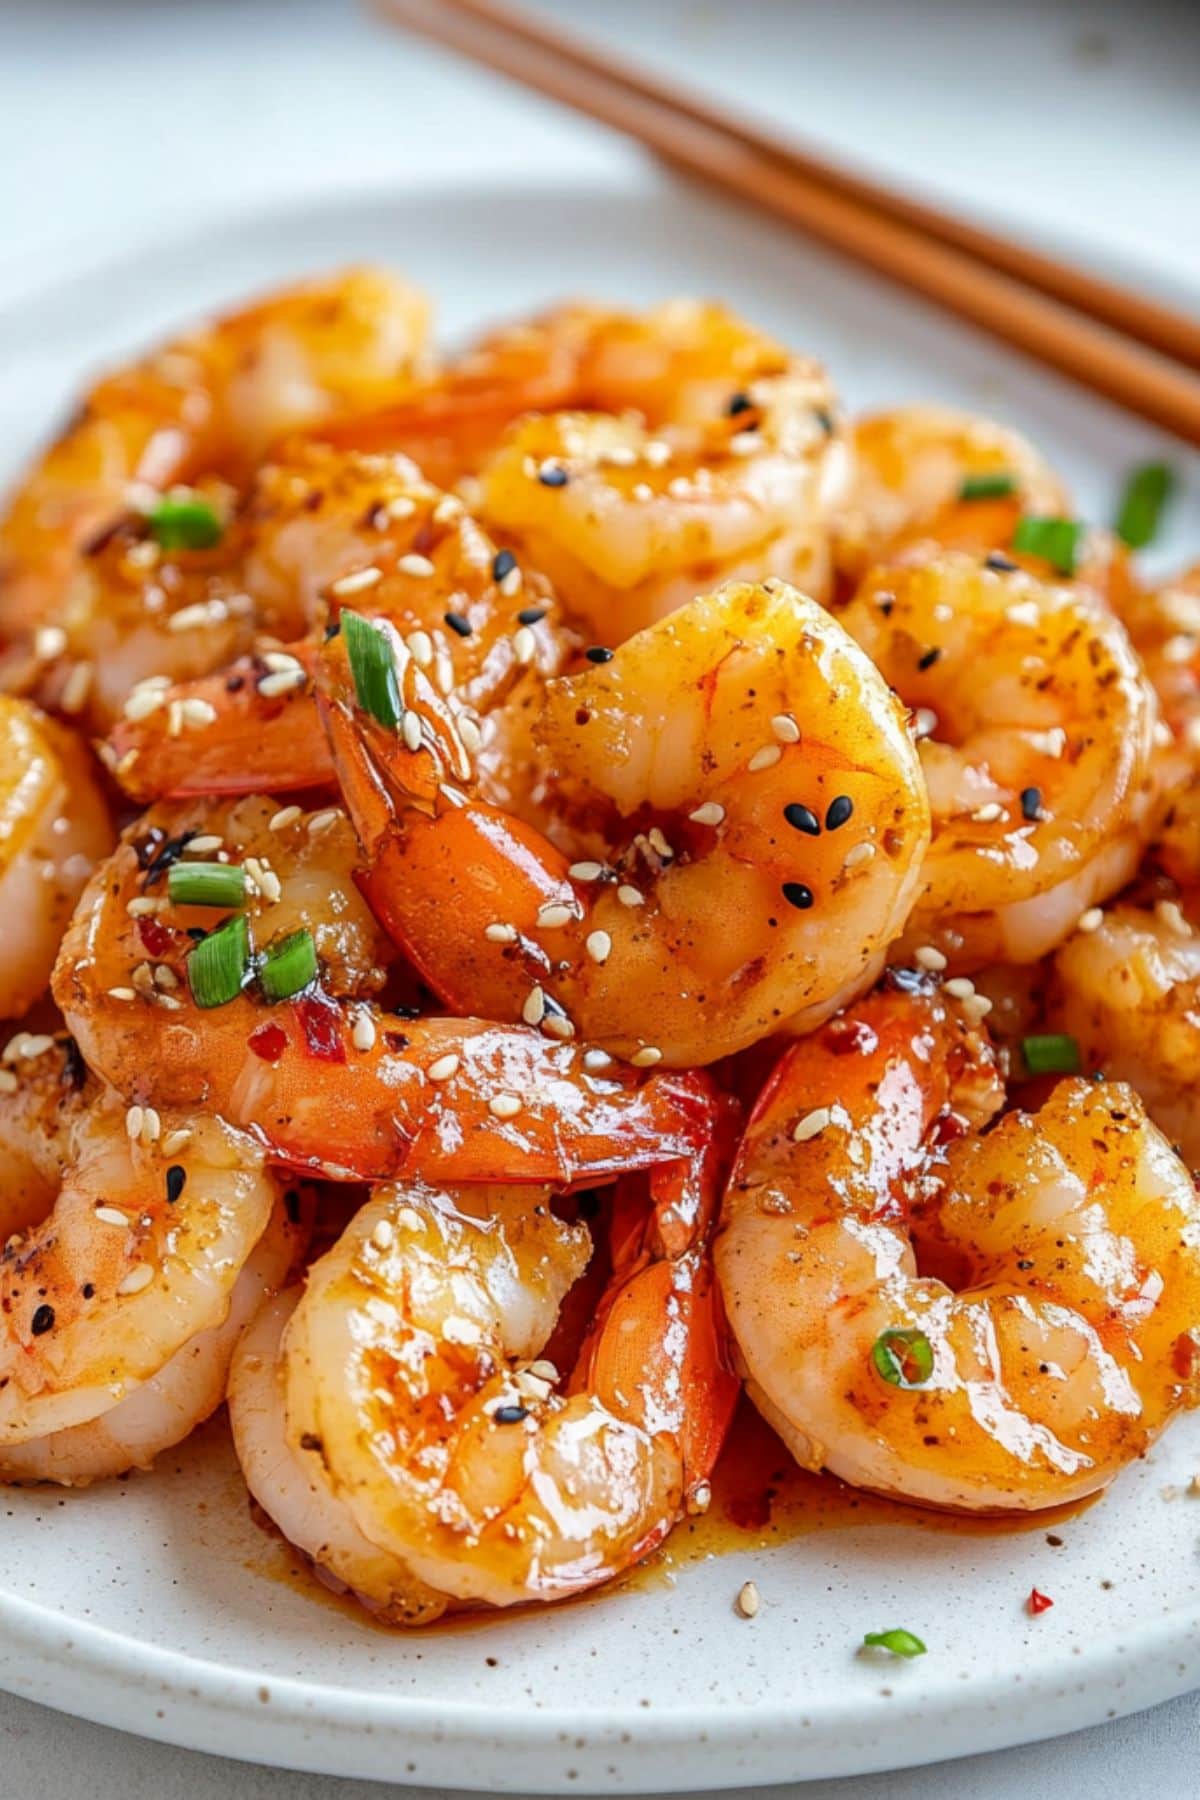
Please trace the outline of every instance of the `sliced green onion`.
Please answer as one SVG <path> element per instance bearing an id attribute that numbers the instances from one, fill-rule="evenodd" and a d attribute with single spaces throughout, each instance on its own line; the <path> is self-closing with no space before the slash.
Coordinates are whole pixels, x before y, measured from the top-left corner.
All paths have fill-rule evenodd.
<path id="1" fill-rule="evenodd" d="M 209 1009 L 228 1003 L 240 994 L 249 960 L 249 936 L 247 922 L 243 914 L 228 920 L 198 943 L 187 959 L 187 975 L 193 998 L 199 1007 Z"/>
<path id="2" fill-rule="evenodd" d="M 1060 517 L 1025 515 L 1019 519 L 1012 540 L 1012 548 L 1040 557 L 1049 562 L 1059 573 L 1069 576 L 1074 574 L 1083 527 L 1080 521 Z"/>
<path id="3" fill-rule="evenodd" d="M 901 1657 L 913 1658 L 927 1653 L 927 1647 L 921 1639 L 911 1632 L 903 1628 L 894 1628 L 880 1632 L 871 1632 L 864 1635 L 863 1643 L 867 1646 L 881 1648 Z"/>
<path id="4" fill-rule="evenodd" d="M 391 650 L 383 634 L 354 612 L 342 612 L 341 617 L 342 631 L 360 706 L 380 723 L 393 728 L 398 725 L 403 711 Z"/>
<path id="5" fill-rule="evenodd" d="M 908 1389 L 921 1387 L 928 1382 L 934 1370 L 934 1354 L 928 1338 L 917 1328 L 890 1328 L 879 1335 L 872 1347 L 871 1356 L 876 1371 L 889 1384 Z"/>
<path id="6" fill-rule="evenodd" d="M 245 871 L 240 865 L 205 862 L 174 863 L 168 870 L 168 894 L 171 901 L 178 904 L 231 909 L 242 907 L 245 899 Z"/>
<path id="7" fill-rule="evenodd" d="M 317 974 L 317 958 L 314 940 L 309 929 L 299 929 L 269 949 L 259 970 L 259 981 L 264 994 L 269 1000 L 278 1001 L 291 997 L 310 984 Z"/>
<path id="8" fill-rule="evenodd" d="M 982 473 L 965 477 L 960 485 L 959 499 L 967 501 L 1009 497 L 1017 492 L 1017 478 L 1009 471 L 996 471 L 991 473 Z"/>
<path id="9" fill-rule="evenodd" d="M 1164 463 L 1148 463 L 1132 471 L 1124 490 L 1115 525 L 1116 534 L 1131 548 L 1141 548 L 1150 543 L 1156 535 L 1161 513 L 1171 494 L 1175 478 L 1172 469 Z"/>
<path id="10" fill-rule="evenodd" d="M 152 535 L 159 545 L 168 550 L 211 548 L 219 542 L 223 534 L 222 523 L 214 507 L 201 497 L 164 497 L 147 513 L 147 521 Z"/>
<path id="11" fill-rule="evenodd" d="M 1081 1059 L 1078 1044 L 1074 1037 L 1067 1034 L 1041 1034 L 1023 1037 L 1021 1049 L 1026 1067 L 1031 1074 L 1070 1074 L 1079 1072 Z"/>

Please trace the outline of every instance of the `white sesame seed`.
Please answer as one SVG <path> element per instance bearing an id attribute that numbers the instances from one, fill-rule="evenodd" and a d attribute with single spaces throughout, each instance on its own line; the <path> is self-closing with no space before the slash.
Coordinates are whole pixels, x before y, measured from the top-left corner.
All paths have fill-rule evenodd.
<path id="1" fill-rule="evenodd" d="M 528 1371 L 520 1371 L 513 1378 L 514 1387 L 523 1399 L 546 1400 L 552 1391 L 552 1384 L 533 1375 Z"/>
<path id="2" fill-rule="evenodd" d="M 337 823 L 341 816 L 339 809 L 331 808 L 313 814 L 309 819 L 307 825 L 307 831 L 314 835 L 319 834 L 327 830 Z"/>
<path id="3" fill-rule="evenodd" d="M 339 598 L 367 590 L 377 584 L 382 579 L 382 571 L 374 565 L 369 565 L 359 570 L 349 573 L 330 584 L 330 592 Z M 403 568 L 406 558 L 401 558 L 398 567 Z"/>
<path id="4" fill-rule="evenodd" d="M 464 747 L 471 755 L 478 754 L 483 744 L 483 734 L 477 722 L 468 716 L 461 716 L 458 721 L 458 732 Z"/>
<path id="5" fill-rule="evenodd" d="M 672 860 L 675 854 L 673 849 L 661 829 L 657 826 L 651 826 L 648 835 L 649 844 L 663 860 Z"/>
<path id="6" fill-rule="evenodd" d="M 432 518 L 434 522 L 441 524 L 447 524 L 455 522 L 464 513 L 463 503 L 454 495 L 446 493 L 433 509 Z"/>
<path id="7" fill-rule="evenodd" d="M 513 565 L 501 579 L 498 584 L 499 593 L 509 598 L 515 597 L 521 590 L 523 585 L 523 573 L 519 565 Z"/>
<path id="8" fill-rule="evenodd" d="M 1163 642 L 1161 653 L 1164 661 L 1173 665 L 1180 665 L 1189 661 L 1194 653 L 1196 641 L 1191 634 L 1179 634 Z"/>
<path id="9" fill-rule="evenodd" d="M 522 1016 L 525 1022 L 533 1027 L 539 1025 L 545 1016 L 546 1006 L 544 990 L 538 985 L 533 985 L 522 1006 Z"/>
<path id="10" fill-rule="evenodd" d="M 281 651 L 269 650 L 262 653 L 262 662 L 269 671 L 277 673 L 290 672 L 303 668 L 297 658 L 289 653 Z"/>
<path id="11" fill-rule="evenodd" d="M 257 684 L 258 693 L 268 699 L 281 696 L 304 686 L 307 679 L 305 672 L 301 666 L 292 670 L 269 674 L 261 678 Z"/>
<path id="12" fill-rule="evenodd" d="M 631 908 L 638 907 L 644 904 L 644 897 L 639 889 L 629 883 L 621 883 L 617 889 L 617 897 L 621 904 Z"/>
<path id="13" fill-rule="evenodd" d="M 80 662 L 72 670 L 62 690 L 60 698 L 60 706 L 64 712 L 72 715 L 81 711 L 85 705 L 92 686 L 93 674 L 92 664 L 88 662 Z"/>
<path id="14" fill-rule="evenodd" d="M 613 1059 L 609 1053 L 601 1049 L 591 1048 L 584 1052 L 582 1061 L 585 1071 L 589 1073 L 599 1073 L 611 1067 Z"/>
<path id="15" fill-rule="evenodd" d="M 663 440 L 650 440 L 642 447 L 642 459 L 653 467 L 661 467 L 665 465 L 671 460 L 672 452 L 671 446 Z"/>
<path id="16" fill-rule="evenodd" d="M 602 452 L 598 460 L 611 466 L 618 467 L 631 467 L 637 462 L 637 452 L 630 446 L 618 444 L 610 447 Z"/>
<path id="17" fill-rule="evenodd" d="M 159 993 L 155 996 L 157 1005 L 164 1010 L 182 1010 L 183 1003 L 178 999 L 168 994 Z"/>
<path id="18" fill-rule="evenodd" d="M 653 490 L 649 484 L 643 481 L 635 484 L 632 490 L 632 496 L 637 502 L 644 503 L 650 501 L 653 497 Z"/>
<path id="19" fill-rule="evenodd" d="M 921 707 L 916 710 L 912 720 L 913 735 L 917 739 L 928 737 L 936 730 L 938 723 L 938 716 L 933 710 L 927 707 Z"/>
<path id="20" fill-rule="evenodd" d="M 143 1290 L 152 1282 L 154 1271 L 148 1263 L 134 1264 L 118 1285 L 116 1291 L 119 1296 L 133 1295 Z"/>
<path id="21" fill-rule="evenodd" d="M 397 495 L 387 503 L 385 510 L 392 519 L 401 520 L 412 517 L 416 510 L 416 502 L 410 495 Z"/>
<path id="22" fill-rule="evenodd" d="M 828 1107 L 819 1107 L 810 1111 L 799 1120 L 792 1132 L 793 1141 L 802 1142 L 816 1136 L 830 1124 L 832 1110 Z"/>
<path id="23" fill-rule="evenodd" d="M 426 1072 L 429 1081 L 440 1082 L 450 1079 L 460 1067 L 460 1057 L 455 1053 L 450 1052 L 435 1060 L 428 1068 Z"/>
<path id="24" fill-rule="evenodd" d="M 228 617 L 229 608 L 222 600 L 215 599 L 188 605 L 173 614 L 167 619 L 167 629 L 173 633 L 181 633 L 215 624 L 223 623 Z"/>
<path id="25" fill-rule="evenodd" d="M 132 1140 L 139 1138 L 143 1130 L 144 1118 L 144 1109 L 139 1105 L 134 1104 L 127 1109 L 125 1121 L 127 1135 Z"/>
<path id="26" fill-rule="evenodd" d="M 761 1603 L 759 1591 L 754 1581 L 747 1581 L 742 1585 L 737 1594 L 735 1603 L 737 1612 L 744 1618 L 749 1619 L 754 1617 L 759 1613 Z"/>
<path id="27" fill-rule="evenodd" d="M 519 1096 L 511 1093 L 503 1092 L 494 1095 L 489 1102 L 489 1112 L 498 1119 L 507 1119 L 516 1116 L 522 1109 L 522 1102 Z"/>
<path id="28" fill-rule="evenodd" d="M 630 1059 L 632 1066 L 641 1068 L 654 1066 L 662 1060 L 663 1054 L 661 1049 L 652 1045 L 644 1045 L 636 1051 Z"/>
<path id="29" fill-rule="evenodd" d="M 130 917 L 148 916 L 166 909 L 170 902 L 165 897 L 149 896 L 136 896 L 127 902 L 126 910 Z"/>
<path id="30" fill-rule="evenodd" d="M 712 1501 L 712 1490 L 710 1482 L 702 1480 L 696 1483 L 686 1496 L 685 1503 L 687 1513 L 691 1516 L 700 1516 L 708 1511 Z"/>
<path id="31" fill-rule="evenodd" d="M 405 640 L 409 652 L 415 662 L 423 668 L 431 665 L 434 655 L 433 643 L 429 633 L 423 630 L 413 630 Z"/>
<path id="32" fill-rule="evenodd" d="M 489 924 L 485 929 L 485 938 L 494 943 L 509 944 L 517 941 L 519 934 L 514 926 L 506 922 L 496 921 Z"/>
<path id="33" fill-rule="evenodd" d="M 420 718 L 414 710 L 410 709 L 405 711 L 402 721 L 402 734 L 405 745 L 409 751 L 414 753 L 420 750 L 422 742 L 422 727 Z"/>
<path id="34" fill-rule="evenodd" d="M 442 694 L 448 696 L 454 689 L 454 673 L 453 664 L 449 655 L 444 649 L 438 648 L 435 653 L 434 676 L 437 687 Z"/>
<path id="35" fill-rule="evenodd" d="M 548 902 L 540 907 L 537 916 L 537 925 L 542 928 L 551 929 L 562 927 L 578 917 L 573 907 L 559 902 Z"/>
<path id="36" fill-rule="evenodd" d="M 115 1208 L 101 1203 L 94 1208 L 94 1217 L 101 1222 L 116 1227 L 124 1228 L 128 1226 L 130 1221 L 127 1215 Z"/>
<path id="37" fill-rule="evenodd" d="M 167 964 L 158 964 L 154 969 L 154 984 L 161 989 L 176 989 L 179 985 L 178 978 Z"/>
<path id="38" fill-rule="evenodd" d="M 40 660 L 47 661 L 55 659 L 65 651 L 68 641 L 66 632 L 60 626 L 41 626 L 36 632 L 34 639 L 35 654 Z"/>
<path id="39" fill-rule="evenodd" d="M 761 439 L 757 433 L 747 431 L 735 434 L 729 441 L 728 449 L 731 454 L 740 457 L 747 457 L 755 454 L 761 446 Z"/>
<path id="40" fill-rule="evenodd" d="M 203 727 L 214 723 L 218 717 L 217 710 L 210 702 L 198 697 L 189 697 L 181 700 L 181 712 L 184 724 L 194 727 Z"/>
<path id="41" fill-rule="evenodd" d="M 993 1009 L 993 1003 L 991 999 L 977 992 L 962 1002 L 963 1010 L 968 1022 L 977 1026 Z"/>
<path id="42" fill-rule="evenodd" d="M 274 814 L 269 822 L 269 828 L 274 831 L 283 831 L 298 821 L 301 816 L 301 808 L 294 804 L 282 808 Z"/>
<path id="43" fill-rule="evenodd" d="M 598 862 L 585 860 L 574 863 L 568 868 L 568 875 L 574 880 L 582 882 L 591 882 L 599 879 L 604 873 L 604 866 Z"/>
<path id="44" fill-rule="evenodd" d="M 144 1142 L 148 1144 L 157 1141 L 161 1135 L 161 1120 L 158 1111 L 151 1106 L 145 1106 L 143 1110 L 143 1118 L 141 1135 Z"/>
<path id="45" fill-rule="evenodd" d="M 717 802 L 710 801 L 701 804 L 688 815 L 691 821 L 706 826 L 716 826 L 723 822 L 725 815 L 725 808 Z"/>
<path id="46" fill-rule="evenodd" d="M 132 1001 L 136 999 L 136 994 L 134 988 L 127 986 L 115 986 L 107 990 L 108 997 L 121 1001 Z"/>
<path id="47" fill-rule="evenodd" d="M 428 578 L 435 573 L 435 565 L 427 556 L 417 553 L 407 553 L 397 560 L 397 569 L 404 574 L 416 578 Z"/>
<path id="48" fill-rule="evenodd" d="M 406 1206 L 399 1208 L 395 1216 L 395 1222 L 398 1227 L 407 1231 L 418 1231 L 422 1229 L 424 1221 L 421 1216 L 415 1209 Z"/>
<path id="49" fill-rule="evenodd" d="M 1097 905 L 1089 908 L 1082 914 L 1077 923 L 1077 930 L 1088 935 L 1097 930 L 1103 922 L 1103 909 Z"/>
<path id="50" fill-rule="evenodd" d="M 942 972 L 947 966 L 947 957 L 935 947 L 927 945 L 918 948 L 914 954 L 914 960 L 921 969 L 934 972 Z"/>
<path id="51" fill-rule="evenodd" d="M 1032 600 L 1027 600 L 1014 603 L 1006 608 L 1005 615 L 1008 620 L 1019 625 L 1035 626 L 1039 623 L 1040 613 L 1036 602 Z"/>
<path id="52" fill-rule="evenodd" d="M 564 1012 L 548 1010 L 542 1022 L 542 1029 L 548 1035 L 560 1041 L 572 1040 L 576 1034 L 575 1025 Z"/>
<path id="53" fill-rule="evenodd" d="M 944 984 L 944 991 L 953 998 L 964 1000 L 969 998 L 976 992 L 973 981 L 966 977 L 959 976 L 948 979 Z"/>
<path id="54" fill-rule="evenodd" d="M 1172 733 L 1170 728 L 1164 720 L 1158 719 L 1153 722 L 1152 733 L 1152 739 L 1155 746 L 1163 749 L 1172 743 Z"/>
<path id="55" fill-rule="evenodd" d="M 519 664 L 526 665 L 532 661 L 536 654 L 537 646 L 536 639 L 531 628 L 527 626 L 520 626 L 513 636 L 513 654 Z"/>
<path id="56" fill-rule="evenodd" d="M 361 1009 L 355 1017 L 351 1033 L 352 1045 L 358 1050 L 365 1053 L 373 1048 L 376 1042 L 376 1028 L 370 1013 Z"/>
<path id="57" fill-rule="evenodd" d="M 1184 938 L 1189 938 L 1192 934 L 1192 928 L 1184 916 L 1178 902 L 1170 899 L 1160 899 L 1155 906 L 1156 916 L 1172 933 Z"/>
<path id="58" fill-rule="evenodd" d="M 871 840 L 862 840 L 849 850 L 843 862 L 843 870 L 849 870 L 873 860 L 876 854 L 876 846 Z"/>
<path id="59" fill-rule="evenodd" d="M 390 1248 L 394 1241 L 395 1235 L 395 1228 L 391 1220 L 382 1217 L 376 1222 L 371 1235 L 371 1241 L 378 1249 L 385 1250 Z"/>
<path id="60" fill-rule="evenodd" d="M 781 759 L 782 751 L 779 744 L 771 744 L 763 747 L 752 756 L 747 765 L 749 772 L 759 772 L 775 765 Z"/>
<path id="61" fill-rule="evenodd" d="M 192 1135 L 191 1129 L 187 1127 L 181 1127 L 176 1129 L 163 1139 L 160 1147 L 164 1156 L 171 1156 L 183 1149 L 190 1140 Z"/>
<path id="62" fill-rule="evenodd" d="M 125 701 L 122 710 L 124 718 L 131 722 L 137 722 L 149 716 L 162 707 L 166 699 L 166 691 L 160 687 L 139 687 L 132 691 Z"/>
<path id="63" fill-rule="evenodd" d="M 794 744 L 800 741 L 801 734 L 800 729 L 792 715 L 783 713 L 773 716 L 771 723 L 773 734 L 779 742 L 787 744 Z"/>
<path id="64" fill-rule="evenodd" d="M 602 964 L 607 961 L 612 949 L 612 939 L 609 933 L 603 930 L 595 930 L 588 935 L 585 942 L 586 951 L 591 960 L 598 964 Z"/>

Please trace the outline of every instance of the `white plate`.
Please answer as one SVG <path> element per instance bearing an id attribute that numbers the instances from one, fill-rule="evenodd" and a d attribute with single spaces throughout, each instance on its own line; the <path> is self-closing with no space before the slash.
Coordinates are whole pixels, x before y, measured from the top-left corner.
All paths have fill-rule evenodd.
<path id="1" fill-rule="evenodd" d="M 1200 1428 L 1186 1420 L 1101 1503 L 1066 1524 L 987 1537 L 898 1524 L 870 1507 L 865 1522 L 680 1566 L 585 1604 L 409 1637 L 383 1633 L 286 1578 L 287 1556 L 254 1526 L 220 1425 L 146 1476 L 75 1495 L 40 1489 L 9 1492 L 0 1546 L 0 1682 L 17 1693 L 132 1731 L 199 1748 L 330 1773 L 482 1789 L 553 1792 L 692 1789 L 866 1771 L 962 1754 L 1074 1729 L 1200 1686 L 1200 1498 L 1163 1496 L 1200 1470 Z M 675 292 L 715 293 L 828 360 L 853 407 L 931 396 L 987 410 L 1023 426 L 1071 476 L 1086 507 L 1106 518 L 1126 467 L 1165 446 L 1153 434 L 886 289 L 684 188 L 552 186 L 339 199 L 200 232 L 80 274 L 0 314 L 0 446 L 14 467 L 89 369 L 205 309 L 301 271 L 366 257 L 402 266 L 435 293 L 452 332 L 574 292 L 637 302 Z M 921 1633 L 930 1653 L 911 1664 L 856 1655 L 864 1631 L 899 1624 Z M 1168 448 L 1189 474 L 1173 526 L 1180 552 L 1200 550 L 1197 463 Z M 752 1623 L 733 1614 L 733 1595 L 753 1575 L 764 1601 Z M 1023 1604 L 1033 1584 L 1053 1595 L 1054 1609 L 1033 1620 Z"/>

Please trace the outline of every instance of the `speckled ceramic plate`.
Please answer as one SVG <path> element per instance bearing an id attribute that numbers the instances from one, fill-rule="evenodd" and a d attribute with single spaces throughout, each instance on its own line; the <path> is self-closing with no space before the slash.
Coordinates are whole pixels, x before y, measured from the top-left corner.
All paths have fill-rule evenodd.
<path id="1" fill-rule="evenodd" d="M 1200 1426 L 1186 1420 L 1101 1503 L 1072 1519 L 1017 1533 L 969 1535 L 868 1503 L 858 1511 L 794 1502 L 789 1522 L 768 1545 L 752 1530 L 733 1535 L 740 1547 L 705 1558 L 694 1542 L 623 1590 L 583 1604 L 408 1638 L 382 1633 L 290 1572 L 288 1554 L 255 1526 L 219 1422 L 154 1474 L 80 1494 L 10 1492 L 0 1539 L 0 1682 L 14 1691 L 105 1723 L 195 1747 L 314 1770 L 468 1788 L 546 1792 L 691 1789 L 871 1770 L 986 1749 L 1087 1725 L 1200 1685 L 1200 1501 L 1185 1491 L 1200 1462 Z M 890 291 L 682 188 L 447 189 L 351 198 L 218 226 L 99 268 L 76 270 L 0 315 L 0 457 L 14 465 L 70 398 L 86 370 L 207 308 L 301 271 L 366 257 L 405 267 L 438 297 L 451 332 L 573 292 L 637 301 L 674 292 L 717 293 L 828 360 L 852 407 L 934 396 L 992 412 L 1024 427 L 1072 477 L 1086 509 L 1107 517 L 1123 469 L 1160 446 L 1153 435 Z M 856 1654 L 864 1631 L 896 1625 L 920 1632 L 929 1654 L 911 1664 Z M 1180 546 L 1200 550 L 1195 461 L 1174 527 Z M 752 1575 L 763 1598 L 753 1622 L 735 1616 L 734 1594 Z M 1024 1604 L 1034 1584 L 1056 1603 L 1034 1620 Z"/>

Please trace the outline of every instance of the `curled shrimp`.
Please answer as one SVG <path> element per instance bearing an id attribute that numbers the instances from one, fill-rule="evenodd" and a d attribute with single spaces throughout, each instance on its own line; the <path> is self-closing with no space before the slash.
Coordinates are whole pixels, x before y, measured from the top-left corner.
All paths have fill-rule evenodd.
<path id="1" fill-rule="evenodd" d="M 1153 839 L 1154 859 L 1169 876 L 1186 888 L 1200 883 L 1200 568 L 1199 564 L 1155 590 L 1129 593 L 1119 611 L 1159 700 L 1163 723 L 1155 751 L 1156 779 L 1163 800 Z"/>
<path id="2" fill-rule="evenodd" d="M 0 1351 L 0 1477 L 81 1481 L 125 1468 L 180 1438 L 219 1401 L 233 1333 L 225 1328 L 235 1288 L 282 1201 L 282 1190 L 264 1170 L 262 1152 L 254 1142 L 217 1119 L 129 1109 L 114 1094 L 79 1090 L 73 1106 L 61 1110 L 60 1185 L 45 1218 L 8 1241 L 2 1253 L 5 1305 Z M 238 1300 L 241 1319 L 270 1284 L 286 1277 L 298 1236 L 281 1215 Z"/>
<path id="3" fill-rule="evenodd" d="M 519 716 L 524 690 L 562 665 L 562 637 L 556 601 L 544 579 L 501 552 L 456 498 L 432 487 L 406 457 L 346 453 L 310 444 L 260 470 L 243 518 L 238 580 L 253 600 L 265 632 L 246 657 L 205 677 L 172 685 L 157 675 L 135 688 L 107 745 L 107 758 L 128 795 L 141 803 L 171 795 L 302 790 L 335 783 L 333 765 L 316 713 L 310 677 L 318 645 L 344 605 L 367 604 L 396 627 L 439 695 L 462 717 L 495 793 L 507 799 L 534 781 L 515 767 L 513 717 Z"/>
<path id="4" fill-rule="evenodd" d="M 933 838 L 899 955 L 925 945 L 967 972 L 990 962 L 1032 962 L 1061 942 L 1084 911 L 1132 878 L 1151 827 L 1155 796 L 1151 760 L 1156 720 L 1155 698 L 1119 621 L 1076 587 L 1043 584 L 1023 570 L 995 567 L 964 552 L 943 552 L 922 561 L 878 565 L 838 617 L 915 715 L 933 817 Z"/>
<path id="5" fill-rule="evenodd" d="M 672 300 L 640 315 L 573 305 L 493 335 L 440 375 L 430 388 L 369 421 L 350 421 L 335 439 L 406 451 L 443 486 L 479 469 L 481 483 L 466 490 L 487 527 L 527 565 L 544 570 L 573 612 L 608 643 L 620 641 L 724 578 L 786 577 L 820 596 L 829 589 L 832 514 L 846 484 L 847 462 L 830 385 L 820 365 L 794 355 L 717 305 Z"/>
<path id="6" fill-rule="evenodd" d="M 508 1028 L 477 1019 L 426 1019 L 389 1013 L 379 1002 L 394 951 L 371 916 L 356 882 L 357 846 L 346 816 L 332 807 L 312 813 L 253 797 L 158 810 L 137 822 L 88 884 L 63 943 L 54 983 L 59 1006 L 89 1066 L 130 1102 L 211 1111 L 254 1134 L 279 1161 L 341 1179 L 385 1180 L 412 1173 L 433 1180 L 500 1180 L 568 1183 L 691 1154 L 704 1119 L 693 1078 L 623 1071 L 601 1052 L 549 1042 L 525 1027 Z M 242 886 L 243 905 L 232 910 L 170 899 L 171 866 L 221 858 Z M 200 1006 L 194 993 L 196 940 L 233 920 L 235 977 L 222 1003 Z M 297 936 L 311 972 L 301 988 L 270 1000 L 261 975 L 263 960 Z"/>
<path id="7" fill-rule="evenodd" d="M 95 386 L 63 433 L 35 464 L 14 493 L 0 528 L 0 633 L 12 641 L 31 643 L 40 630 L 61 631 L 81 557 L 90 542 L 173 486 L 212 474 L 243 480 L 276 437 L 340 411 L 361 409 L 400 389 L 420 356 L 426 328 L 426 303 L 408 285 L 383 272 L 363 268 L 281 291 L 173 342 Z"/>
<path id="8" fill-rule="evenodd" d="M 18 1017 L 45 991 L 64 930 L 78 896 L 97 861 L 107 855 L 113 843 L 113 829 L 88 750 L 76 737 L 26 702 L 0 694 L 0 902 L 6 922 L 0 945 L 0 1017 Z"/>
<path id="9" fill-rule="evenodd" d="M 896 703 L 869 662 L 820 607 L 780 582 L 757 586 L 734 583 L 650 627 L 593 668 L 549 683 L 535 734 L 553 781 L 568 852 L 473 792 L 465 749 L 431 725 L 417 752 L 356 707 L 342 644 L 326 649 L 327 721 L 347 800 L 368 862 L 367 894 L 381 919 L 429 984 L 455 1009 L 533 1023 L 557 1039 L 579 1036 L 639 1065 L 696 1066 L 732 1053 L 783 1027 L 810 1027 L 875 976 L 890 936 L 901 929 L 914 893 L 927 834 L 926 804 L 916 757 Z M 405 715 L 427 720 L 428 685 L 404 658 Z"/>
<path id="10" fill-rule="evenodd" d="M 936 993 L 884 990 L 788 1052 L 759 1100 L 728 1189 L 714 1258 L 751 1396 L 806 1467 L 825 1467 L 854 1484 L 927 1505 L 981 1511 L 1034 1509 L 1068 1502 L 1101 1488 L 1149 1445 L 1177 1412 L 1200 1398 L 1196 1321 L 1200 1314 L 1200 1206 L 1192 1180 L 1128 1086 L 1064 1079 L 1035 1116 L 1010 1111 L 985 1136 L 977 1134 L 1003 1100 L 990 1051 Z"/>
<path id="11" fill-rule="evenodd" d="M 565 1295 L 588 1262 L 588 1227 L 563 1223 L 536 1189 L 437 1188 L 419 1184 L 380 1188 L 331 1251 L 314 1266 L 284 1330 L 284 1306 L 239 1355 L 230 1392 L 235 1437 L 252 1490 L 266 1510 L 335 1576 L 396 1622 L 425 1623 L 447 1607 L 553 1601 L 605 1581 L 651 1551 L 703 1489 L 732 1412 L 738 1385 L 723 1362 L 721 1319 L 706 1250 L 728 1139 L 729 1116 L 715 1103 L 702 1156 L 651 1174 L 651 1211 L 615 1235 L 613 1276 L 565 1393 L 556 1393 L 557 1371 L 541 1358 Z"/>

